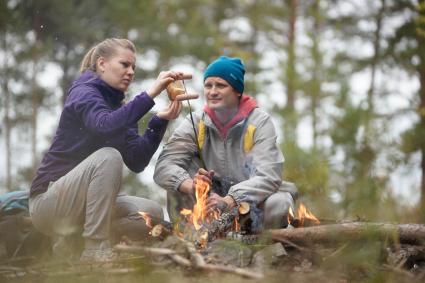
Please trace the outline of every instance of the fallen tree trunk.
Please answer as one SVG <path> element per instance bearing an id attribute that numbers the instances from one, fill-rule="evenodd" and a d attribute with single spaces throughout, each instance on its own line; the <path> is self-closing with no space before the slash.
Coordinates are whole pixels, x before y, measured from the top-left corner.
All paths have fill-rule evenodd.
<path id="1" fill-rule="evenodd" d="M 338 242 L 350 240 L 365 240 L 370 239 L 389 240 L 396 242 L 414 244 L 421 244 L 425 243 L 425 224 L 398 224 L 355 222 L 349 222 L 351 223 L 346 223 L 326 225 L 322 225 L 311 227 L 291 229 L 279 229 L 271 230 L 271 236 L 273 240 L 282 242 L 303 243 L 301 244 L 315 243 Z"/>

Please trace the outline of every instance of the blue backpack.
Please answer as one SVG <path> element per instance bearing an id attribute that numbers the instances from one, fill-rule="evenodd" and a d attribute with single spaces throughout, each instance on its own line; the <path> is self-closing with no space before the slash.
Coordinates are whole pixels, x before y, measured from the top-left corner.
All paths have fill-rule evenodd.
<path id="1" fill-rule="evenodd" d="M 2 195 L 0 195 L 0 217 L 4 215 L 11 215 L 16 214 L 21 212 L 26 213 L 30 212 L 29 211 L 28 203 L 29 201 L 29 191 L 11 191 L 13 192 L 8 192 Z"/>
<path id="2" fill-rule="evenodd" d="M 29 217 L 29 191 L 20 190 L 9 192 L 0 195 L 0 260 L 12 259 L 12 258 L 25 256 L 38 257 L 42 255 L 46 250 L 50 250 L 49 238 L 43 235 L 34 228 Z"/>

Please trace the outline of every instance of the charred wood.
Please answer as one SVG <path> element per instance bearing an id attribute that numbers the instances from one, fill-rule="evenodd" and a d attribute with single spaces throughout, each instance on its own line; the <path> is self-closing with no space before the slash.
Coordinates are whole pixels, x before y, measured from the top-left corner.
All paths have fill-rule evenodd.
<path id="1" fill-rule="evenodd" d="M 236 207 L 228 211 L 224 212 L 220 215 L 219 219 L 215 220 L 212 221 L 208 228 L 208 241 L 212 241 L 216 239 L 221 237 L 225 237 L 227 232 L 231 230 L 233 226 L 234 222 L 238 215 L 238 208 Z"/>

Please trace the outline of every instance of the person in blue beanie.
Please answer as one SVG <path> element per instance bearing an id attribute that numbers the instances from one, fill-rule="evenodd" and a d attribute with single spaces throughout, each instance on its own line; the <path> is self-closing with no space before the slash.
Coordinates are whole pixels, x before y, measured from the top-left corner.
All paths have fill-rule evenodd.
<path id="1" fill-rule="evenodd" d="M 222 56 L 210 63 L 204 72 L 204 95 L 206 102 L 203 111 L 193 114 L 196 127 L 196 137 L 189 115 L 176 130 L 165 145 L 156 164 L 154 176 L 155 182 L 167 191 L 167 201 L 169 217 L 175 221 L 179 219 L 181 208 L 192 209 L 196 184 L 200 180 L 208 182 L 212 189 L 207 202 L 208 211 L 229 209 L 238 205 L 242 202 L 249 202 L 257 220 L 254 230 L 265 228 L 278 228 L 287 226 L 287 215 L 289 207 L 293 206 L 297 193 L 296 185 L 282 181 L 282 174 L 284 158 L 276 142 L 276 132 L 270 116 L 259 108 L 254 98 L 244 93 L 244 83 L 245 67 L 240 58 Z"/>
<path id="2" fill-rule="evenodd" d="M 133 43 L 126 39 L 109 38 L 99 43 L 87 52 L 81 64 L 81 75 L 72 83 L 51 146 L 44 156 L 33 180 L 30 191 L 29 210 L 34 225 L 38 230 L 54 239 L 53 252 L 60 255 L 69 250 L 67 244 L 73 235 L 81 235 L 84 239 L 84 249 L 81 255 L 81 260 L 90 261 L 107 261 L 115 256 L 111 248 L 112 232 L 122 232 L 126 230 L 127 216 L 141 211 L 146 212 L 156 219 L 163 219 L 162 207 L 152 200 L 126 195 L 120 193 L 124 163 L 131 171 L 142 172 L 157 149 L 164 135 L 169 121 L 178 117 L 182 107 L 181 102 L 174 101 L 165 109 L 152 116 L 143 135 L 139 135 L 137 122 L 148 113 L 155 104 L 154 100 L 172 81 L 191 78 L 190 74 L 173 71 L 165 71 L 160 73 L 150 89 L 142 92 L 129 102 L 124 104 L 125 93 L 135 76 L 136 49 Z M 149 232 L 143 221 L 137 220 L 135 236 L 147 236 Z"/>

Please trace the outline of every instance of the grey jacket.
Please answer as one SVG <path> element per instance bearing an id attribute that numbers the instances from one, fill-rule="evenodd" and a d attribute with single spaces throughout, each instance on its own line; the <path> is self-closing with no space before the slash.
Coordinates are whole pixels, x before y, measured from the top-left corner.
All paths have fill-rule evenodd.
<path id="1" fill-rule="evenodd" d="M 205 124 L 205 134 L 199 133 L 201 129 L 197 127 L 198 136 L 204 137 L 204 142 L 201 142 L 201 154 L 207 168 L 204 169 L 215 171 L 215 175 L 223 179 L 231 180 L 232 184 L 228 192 L 238 204 L 242 201 L 261 203 L 272 194 L 278 191 L 290 192 L 295 200 L 298 192 L 294 184 L 282 181 L 282 175 L 284 158 L 276 142 L 276 132 L 270 116 L 259 108 L 255 108 L 246 119 L 234 125 L 229 131 L 225 139 L 221 138 L 216 127 L 206 113 L 194 113 L 195 126 L 202 119 Z M 185 180 L 192 177 L 202 165 L 198 153 L 198 148 L 190 118 L 188 115 L 175 131 L 165 146 L 157 162 L 154 175 L 154 179 L 157 184 L 176 196 L 179 185 Z"/>

